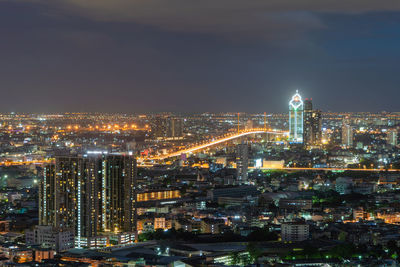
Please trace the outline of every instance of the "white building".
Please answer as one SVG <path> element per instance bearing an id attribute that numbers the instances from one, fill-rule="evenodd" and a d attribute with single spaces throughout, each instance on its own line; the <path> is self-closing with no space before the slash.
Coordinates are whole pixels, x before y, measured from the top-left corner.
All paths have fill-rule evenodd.
<path id="1" fill-rule="evenodd" d="M 299 142 L 299 143 L 303 142 L 303 113 L 304 111 L 302 98 L 301 97 L 297 90 L 296 89 L 296 94 L 294 95 L 289 103 L 289 140 L 293 142 Z"/>
<path id="2" fill-rule="evenodd" d="M 281 237 L 282 241 L 300 241 L 307 240 L 309 236 L 309 225 L 303 222 L 291 222 L 287 223 L 283 223 L 281 226 Z"/>
<path id="3" fill-rule="evenodd" d="M 34 230 L 26 230 L 26 245 L 40 245 L 44 247 L 54 248 L 57 251 L 65 251 L 74 248 L 74 235 L 73 230 L 69 229 L 58 229 L 52 226 L 39 226 L 35 226 Z"/>

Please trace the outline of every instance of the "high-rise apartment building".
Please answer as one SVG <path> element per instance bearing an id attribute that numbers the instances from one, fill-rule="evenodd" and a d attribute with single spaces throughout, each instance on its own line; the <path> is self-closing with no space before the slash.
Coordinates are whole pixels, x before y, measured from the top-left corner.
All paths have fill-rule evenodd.
<path id="1" fill-rule="evenodd" d="M 293 142 L 303 142 L 303 102 L 301 97 L 297 90 L 296 89 L 296 94 L 294 95 L 293 96 L 289 103 L 289 140 Z"/>
<path id="2" fill-rule="evenodd" d="M 398 142 L 397 140 L 398 138 L 398 133 L 397 129 L 391 129 L 387 131 L 387 143 L 392 146 L 397 146 Z"/>
<path id="3" fill-rule="evenodd" d="M 243 183 L 247 182 L 248 176 L 248 162 L 249 164 L 248 155 L 249 153 L 248 148 L 248 144 L 243 143 L 237 145 L 236 157 L 237 173 L 237 182 L 239 183 Z"/>
<path id="4" fill-rule="evenodd" d="M 153 119 L 151 125 L 152 135 L 156 138 L 178 138 L 183 136 L 183 121 L 181 118 L 175 117 L 160 117 L 160 116 Z"/>
<path id="5" fill-rule="evenodd" d="M 322 120 L 321 111 L 317 110 L 313 110 L 312 99 L 305 99 L 304 104 L 304 111 L 303 134 L 303 141 L 304 145 L 308 147 L 312 147 L 321 145 L 322 141 L 322 130 L 321 132 L 322 124 Z"/>
<path id="6" fill-rule="evenodd" d="M 117 231 L 129 232 L 133 230 L 135 225 L 134 216 L 135 203 L 136 199 L 135 193 L 136 179 L 136 161 L 134 157 L 126 155 L 118 155 L 112 154 L 106 156 L 102 162 L 103 172 L 105 175 L 101 176 L 103 180 L 102 185 L 102 229 L 105 231 L 110 231 L 119 232 Z"/>
<path id="7" fill-rule="evenodd" d="M 158 116 L 151 120 L 151 130 L 153 137 L 158 138 L 162 138 L 166 137 L 167 126 L 167 122 L 166 118 L 159 116 Z"/>
<path id="8" fill-rule="evenodd" d="M 55 164 L 49 164 L 44 167 L 43 172 L 43 176 L 40 182 L 39 187 L 39 225 L 50 225 L 54 222 L 56 213 L 55 206 L 55 200 L 54 196 L 56 179 L 55 181 Z"/>
<path id="9" fill-rule="evenodd" d="M 135 232 L 135 207 L 136 160 L 132 155 L 120 154 L 92 153 L 87 155 L 57 157 L 55 163 L 46 166 L 40 188 L 39 215 L 41 225 L 50 225 L 62 229 L 73 229 L 75 236 L 76 247 L 89 246 L 90 240 L 106 232 Z"/>
<path id="10" fill-rule="evenodd" d="M 182 137 L 183 135 L 183 120 L 180 118 L 176 118 L 170 117 L 172 118 L 168 118 L 167 125 L 167 137 L 174 138 Z"/>
<path id="11" fill-rule="evenodd" d="M 342 145 L 346 147 L 352 147 L 353 145 L 353 130 L 351 125 L 346 121 L 344 121 L 342 127 Z"/>

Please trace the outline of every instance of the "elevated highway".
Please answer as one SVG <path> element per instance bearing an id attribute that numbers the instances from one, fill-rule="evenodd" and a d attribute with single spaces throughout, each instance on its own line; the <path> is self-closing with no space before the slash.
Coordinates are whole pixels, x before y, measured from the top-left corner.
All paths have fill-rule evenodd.
<path id="1" fill-rule="evenodd" d="M 0 162 L 0 166 L 16 166 L 33 165 L 39 165 L 43 164 L 50 163 L 53 161 L 50 159 L 46 160 L 39 160 L 21 161 L 4 161 Z"/>
<path id="2" fill-rule="evenodd" d="M 250 170 L 258 170 L 256 169 L 263 170 L 278 170 L 299 171 L 309 171 L 307 170 L 314 171 L 347 171 L 376 172 L 382 172 L 386 171 L 391 172 L 400 172 L 400 169 L 394 169 L 390 168 L 386 169 L 382 168 L 373 168 L 369 169 L 365 168 L 346 168 L 330 167 L 332 168 L 327 167 L 323 168 L 319 167 L 314 168 L 312 167 L 288 167 L 274 168 L 270 168 L 256 167 L 258 168 L 253 167 L 249 167 Z"/>
<path id="3" fill-rule="evenodd" d="M 235 139 L 249 135 L 254 134 L 258 134 L 267 133 L 269 134 L 284 135 L 288 133 L 284 131 L 262 128 L 255 128 L 253 129 L 244 130 L 231 134 L 227 134 L 223 136 L 212 139 L 201 144 L 192 146 L 184 149 L 157 156 L 151 157 L 148 159 L 155 160 L 161 160 L 174 157 L 177 157 L 181 155 L 195 152 L 216 145 Z"/>

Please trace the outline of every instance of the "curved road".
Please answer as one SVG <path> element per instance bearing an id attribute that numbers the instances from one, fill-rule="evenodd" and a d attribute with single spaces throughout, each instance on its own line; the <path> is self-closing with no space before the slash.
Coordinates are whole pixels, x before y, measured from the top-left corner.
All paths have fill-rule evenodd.
<path id="1" fill-rule="evenodd" d="M 265 133 L 278 134 L 284 134 L 288 133 L 284 131 L 279 131 L 268 129 L 258 128 L 256 129 L 246 130 L 232 135 L 219 138 L 220 139 L 213 140 L 207 143 L 181 150 L 167 154 L 159 156 L 152 157 L 149 159 L 156 160 L 160 160 L 172 157 L 176 157 L 181 155 L 182 154 L 191 153 L 195 151 L 201 150 L 205 148 L 225 142 L 248 135 L 253 134 Z"/>

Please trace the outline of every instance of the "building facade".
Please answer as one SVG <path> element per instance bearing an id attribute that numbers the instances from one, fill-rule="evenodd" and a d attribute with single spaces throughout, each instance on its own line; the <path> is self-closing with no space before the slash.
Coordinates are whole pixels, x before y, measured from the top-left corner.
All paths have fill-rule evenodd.
<path id="1" fill-rule="evenodd" d="M 353 147 L 353 130 L 351 125 L 345 122 L 344 122 L 342 126 L 342 144 L 343 146 L 348 148 Z"/>
<path id="2" fill-rule="evenodd" d="M 153 137 L 158 139 L 171 138 L 179 138 L 183 137 L 183 132 L 184 126 L 183 119 L 178 117 L 167 117 L 160 116 L 153 118 L 151 124 L 151 129 Z"/>
<path id="3" fill-rule="evenodd" d="M 281 198 L 279 201 L 279 207 L 280 209 L 299 210 L 308 210 L 312 209 L 312 200 L 310 199 L 289 199 Z"/>
<path id="4" fill-rule="evenodd" d="M 335 186 L 335 191 L 339 193 L 340 194 L 348 194 L 352 192 L 353 182 L 351 178 L 345 177 L 340 177 L 336 179 Z"/>
<path id="5" fill-rule="evenodd" d="M 26 236 L 26 245 L 39 245 L 47 248 L 51 248 L 57 251 L 57 252 L 64 251 L 74 248 L 74 233 L 72 229 L 66 229 L 56 228 L 52 226 L 43 225 L 39 225 L 30 230 L 26 230 L 25 234 Z"/>
<path id="6" fill-rule="evenodd" d="M 309 225 L 305 223 L 301 222 L 289 222 L 287 223 L 283 223 L 281 226 L 281 237 L 282 241 L 286 242 L 290 242 L 303 241 L 308 239 L 309 235 Z"/>
<path id="7" fill-rule="evenodd" d="M 313 110 L 312 99 L 306 99 L 304 102 L 304 110 L 303 133 L 303 142 L 306 147 L 316 147 L 321 145 L 322 141 L 322 118 L 320 110 Z"/>
<path id="8" fill-rule="evenodd" d="M 296 89 L 296 94 L 294 95 L 293 96 L 289 103 L 289 141 L 294 142 L 299 142 L 299 143 L 303 142 L 303 114 L 304 110 L 302 98 L 301 97 L 297 90 Z"/>
<path id="9" fill-rule="evenodd" d="M 84 155 L 61 157 L 57 157 L 55 163 L 46 166 L 40 188 L 39 215 L 41 225 L 50 225 L 56 228 L 65 229 L 73 229 L 75 237 L 75 243 L 77 247 L 87 246 L 87 240 L 96 238 L 101 234 L 109 232 L 119 233 L 124 232 L 135 232 L 136 198 L 135 190 L 136 178 L 136 161 L 134 157 L 127 154 L 116 154 L 94 153 Z M 54 190 L 50 189 L 53 184 Z"/>
<path id="10" fill-rule="evenodd" d="M 172 138 L 176 138 L 183 137 L 183 120 L 180 118 L 176 118 L 170 117 L 172 118 L 168 118 L 167 123 L 167 137 Z"/>
<path id="11" fill-rule="evenodd" d="M 157 116 L 151 120 L 151 128 L 152 136 L 155 138 L 162 138 L 166 137 L 167 125 L 167 120 L 166 118 L 161 116 Z"/>
<path id="12" fill-rule="evenodd" d="M 50 225 L 55 219 L 56 210 L 55 209 L 55 200 L 54 196 L 56 179 L 55 178 L 55 164 L 49 164 L 44 167 L 43 172 L 43 177 L 40 182 L 39 187 L 39 225 Z"/>
<path id="13" fill-rule="evenodd" d="M 387 143 L 392 146 L 397 146 L 398 142 L 397 140 L 398 138 L 398 133 L 397 129 L 391 129 L 387 131 Z"/>
<path id="14" fill-rule="evenodd" d="M 236 157 L 237 173 L 237 181 L 240 185 L 240 183 L 245 183 L 248 179 L 248 172 L 249 158 L 248 160 L 249 153 L 248 148 L 248 144 L 243 143 L 237 145 Z"/>

